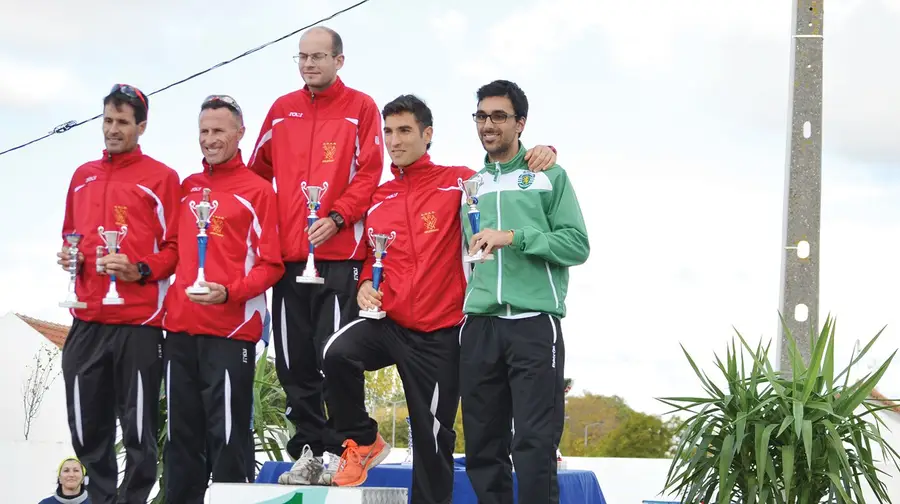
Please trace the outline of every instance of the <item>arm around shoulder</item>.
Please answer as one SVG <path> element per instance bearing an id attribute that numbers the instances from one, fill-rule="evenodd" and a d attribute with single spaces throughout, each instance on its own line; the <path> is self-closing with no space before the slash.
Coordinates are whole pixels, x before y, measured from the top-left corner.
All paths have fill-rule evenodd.
<path id="1" fill-rule="evenodd" d="M 552 187 L 547 215 L 551 231 L 544 232 L 532 226 L 526 226 L 513 230 L 512 246 L 526 254 L 540 257 L 550 262 L 563 266 L 574 266 L 585 263 L 590 254 L 590 245 L 580 205 L 570 179 L 562 168 L 558 168 L 558 172 L 552 178 Z"/>

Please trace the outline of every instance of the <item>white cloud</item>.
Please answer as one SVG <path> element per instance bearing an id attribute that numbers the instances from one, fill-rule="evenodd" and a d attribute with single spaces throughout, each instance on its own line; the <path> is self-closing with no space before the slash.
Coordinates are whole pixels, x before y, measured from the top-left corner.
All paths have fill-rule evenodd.
<path id="1" fill-rule="evenodd" d="M 0 75 L 4 76 L 0 81 L 0 105 L 8 106 L 24 107 L 56 101 L 79 91 L 78 81 L 73 72 L 63 67 L 41 66 L 5 58 L 0 54 Z"/>
<path id="2" fill-rule="evenodd" d="M 467 34 L 468 21 L 467 17 L 457 9 L 447 9 L 440 12 L 434 16 L 428 21 L 435 37 L 444 45 L 449 46 L 461 40 Z"/>
<path id="3" fill-rule="evenodd" d="M 457 67 L 464 75 L 480 77 L 500 73 L 531 77 L 549 72 L 564 81 L 573 77 L 594 80 L 602 74 L 614 78 L 639 78 L 656 86 L 652 93 L 667 96 L 671 102 L 688 102 L 705 111 L 713 111 L 724 122 L 737 129 L 786 130 L 792 31 L 792 3 L 773 0 L 754 2 L 752 7 L 724 7 L 714 0 L 621 2 L 612 0 L 535 1 L 482 29 L 487 40 L 472 42 L 482 48 L 480 58 L 459 60 Z M 882 162 L 900 159 L 900 125 L 892 112 L 900 108 L 900 68 L 887 62 L 892 61 L 894 48 L 900 46 L 900 2 L 893 0 L 865 3 L 858 0 L 829 5 L 825 13 L 824 100 L 824 149 L 860 160 Z M 559 65 L 568 54 L 580 54 L 577 66 Z"/>

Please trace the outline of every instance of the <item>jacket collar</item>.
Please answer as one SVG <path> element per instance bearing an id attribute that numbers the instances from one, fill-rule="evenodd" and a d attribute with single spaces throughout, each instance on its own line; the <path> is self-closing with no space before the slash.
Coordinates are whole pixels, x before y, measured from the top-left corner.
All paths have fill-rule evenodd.
<path id="1" fill-rule="evenodd" d="M 519 141 L 519 148 L 517 153 L 512 159 L 505 163 L 498 163 L 491 161 L 488 155 L 485 155 L 484 161 L 486 170 L 493 175 L 498 174 L 498 164 L 499 166 L 499 173 L 508 173 L 523 168 L 524 160 L 526 149 L 523 143 Z"/>
<path id="2" fill-rule="evenodd" d="M 321 91 L 311 91 L 307 85 L 304 85 L 301 91 L 309 98 L 315 97 L 318 100 L 327 99 L 331 99 L 342 94 L 346 87 L 340 77 L 336 77 L 334 82 L 326 89 Z"/>
<path id="3" fill-rule="evenodd" d="M 103 151 L 103 162 L 112 164 L 115 167 L 122 167 L 133 163 L 139 160 L 144 156 L 141 149 L 140 145 L 137 145 L 134 149 L 128 152 L 113 154 L 109 153 L 105 148 Z"/>
<path id="4" fill-rule="evenodd" d="M 215 165 L 210 165 L 205 158 L 202 161 L 204 172 L 208 175 L 222 174 L 231 172 L 246 166 L 242 160 L 242 154 L 239 148 L 233 158 L 223 163 Z"/>
<path id="5" fill-rule="evenodd" d="M 390 166 L 391 171 L 395 178 L 399 178 L 401 179 L 411 174 L 415 174 L 425 169 L 435 166 L 431 160 L 430 155 L 427 153 L 408 166 L 401 168 L 392 163 Z"/>

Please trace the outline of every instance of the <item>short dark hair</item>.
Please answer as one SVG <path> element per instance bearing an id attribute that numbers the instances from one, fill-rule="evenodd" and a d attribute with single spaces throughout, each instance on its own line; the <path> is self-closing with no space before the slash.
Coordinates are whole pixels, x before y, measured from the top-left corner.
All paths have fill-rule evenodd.
<path id="1" fill-rule="evenodd" d="M 433 117 L 430 109 L 425 102 L 416 96 L 411 94 L 406 94 L 396 98 L 384 106 L 382 113 L 383 120 L 389 116 L 396 115 L 407 112 L 413 114 L 420 128 L 420 131 L 424 131 L 425 127 L 433 127 Z M 426 149 L 430 149 L 431 141 L 426 145 Z"/>
<path id="2" fill-rule="evenodd" d="M 139 124 L 147 120 L 148 115 L 149 99 L 145 94 L 144 96 L 145 104 L 122 93 L 113 92 L 106 96 L 103 101 L 104 107 L 111 103 L 118 111 L 124 104 L 130 105 L 133 109 L 133 113 L 135 118 L 135 123 Z"/>
<path id="3" fill-rule="evenodd" d="M 312 29 L 319 29 L 324 31 L 330 35 L 332 40 L 332 56 L 337 56 L 343 53 L 343 44 L 341 36 L 334 30 L 330 28 L 323 26 L 318 26 Z"/>
<path id="4" fill-rule="evenodd" d="M 231 105 L 223 101 L 219 100 L 213 100 L 205 102 L 201 105 L 201 113 L 205 110 L 210 109 L 215 110 L 224 108 L 230 111 L 235 118 L 239 126 L 243 126 L 243 120 L 242 113 L 237 109 Z"/>
<path id="5" fill-rule="evenodd" d="M 527 118 L 528 110 L 529 107 L 527 98 L 523 90 L 516 83 L 506 80 L 496 80 L 479 88 L 477 92 L 477 99 L 479 102 L 489 97 L 506 97 L 511 101 L 516 118 Z"/>

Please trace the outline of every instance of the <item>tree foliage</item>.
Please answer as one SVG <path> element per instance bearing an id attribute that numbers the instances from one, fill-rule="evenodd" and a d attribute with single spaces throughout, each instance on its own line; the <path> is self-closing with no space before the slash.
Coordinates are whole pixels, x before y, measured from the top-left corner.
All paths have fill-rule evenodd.
<path id="1" fill-rule="evenodd" d="M 639 412 L 632 411 L 610 433 L 598 442 L 598 451 L 605 457 L 646 458 L 665 458 L 670 452 L 674 445 L 674 430 L 676 426 L 669 422 L 664 423 L 659 417 Z"/>

